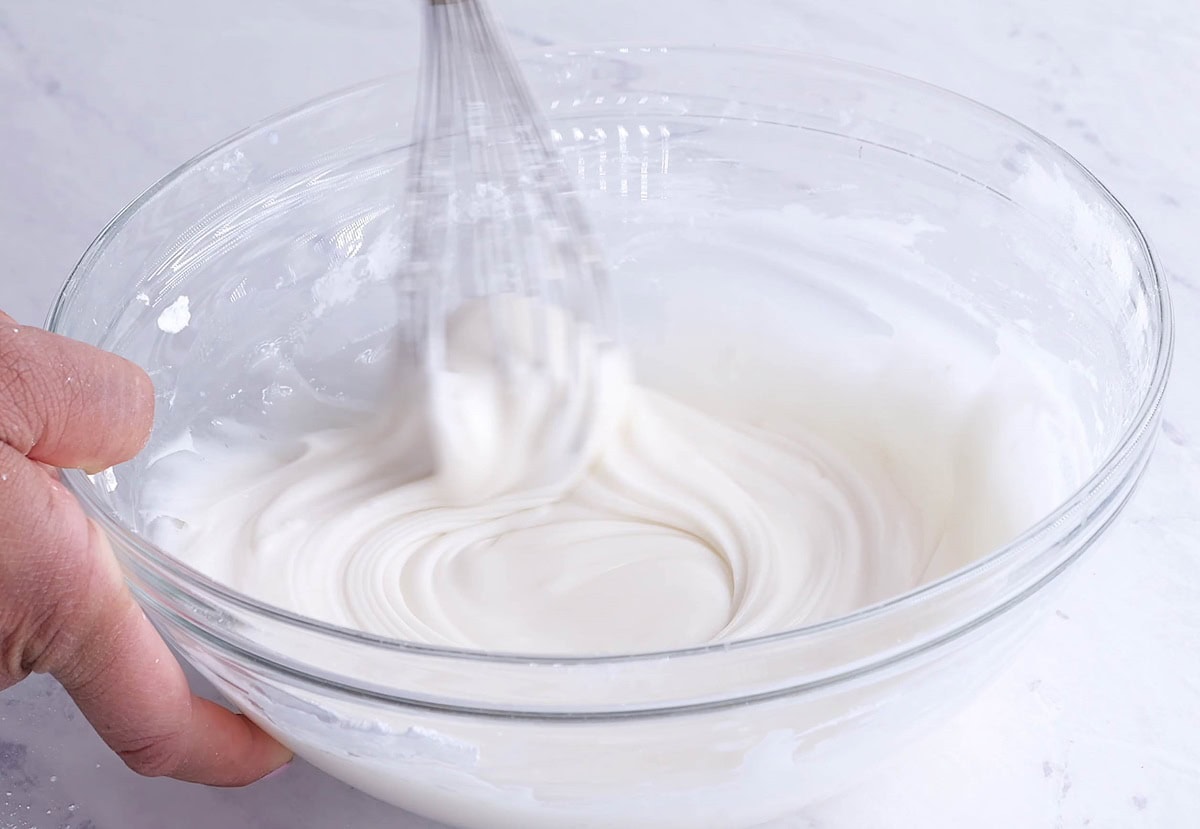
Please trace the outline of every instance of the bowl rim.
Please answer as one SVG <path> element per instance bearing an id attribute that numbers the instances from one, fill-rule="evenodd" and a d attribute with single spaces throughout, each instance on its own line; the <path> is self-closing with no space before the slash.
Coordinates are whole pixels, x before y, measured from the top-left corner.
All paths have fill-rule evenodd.
<path id="1" fill-rule="evenodd" d="M 1150 243 L 1130 212 L 1086 166 L 1050 138 L 985 103 L 929 82 L 859 62 L 805 52 L 771 47 L 656 43 L 652 45 L 624 43 L 571 48 L 541 47 L 520 51 L 520 59 L 603 55 L 618 52 L 713 54 L 787 60 L 793 63 L 837 68 L 907 86 L 969 108 L 1016 129 L 1084 178 L 1124 223 L 1149 264 L 1149 274 L 1140 281 L 1146 295 L 1157 299 L 1159 333 L 1152 374 L 1135 414 L 1109 453 L 1097 464 L 1094 472 L 1054 509 L 1013 538 L 959 569 L 908 591 L 835 618 L 774 633 L 665 651 L 596 655 L 530 654 L 439 646 L 387 637 L 313 619 L 257 600 L 228 587 L 185 564 L 124 525 L 99 499 L 82 470 L 63 470 L 62 482 L 107 533 L 149 558 L 190 589 L 195 588 L 255 614 L 333 639 L 399 652 L 459 660 L 546 666 L 607 666 L 705 655 L 815 637 L 869 619 L 907 609 L 962 583 L 1044 535 L 1093 498 L 1145 440 L 1159 413 L 1173 361 L 1175 331 L 1172 306 L 1167 282 Z M 187 173 L 230 150 L 246 138 L 296 117 L 414 75 L 407 71 L 375 77 L 305 101 L 264 118 L 197 153 L 149 186 L 106 224 L 71 271 L 47 317 L 46 329 L 57 332 L 90 268 L 111 241 L 148 202 Z M 915 643 L 901 654 L 872 658 L 867 665 L 839 670 L 821 684 L 875 670 L 972 628 L 1003 611 L 1050 581 L 1078 556 L 1072 556 L 1036 583 L 953 623 L 951 633 Z"/>

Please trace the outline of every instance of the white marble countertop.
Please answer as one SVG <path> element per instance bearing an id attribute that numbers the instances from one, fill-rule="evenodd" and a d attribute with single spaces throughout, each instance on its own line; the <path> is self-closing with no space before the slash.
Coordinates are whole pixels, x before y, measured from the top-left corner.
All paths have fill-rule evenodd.
<path id="1" fill-rule="evenodd" d="M 1104 543 L 1086 556 L 1049 622 L 1025 651 L 973 705 L 850 793 L 781 824 L 787 827 L 1193 827 L 1200 818 L 1200 461 L 1200 111 L 1200 8 L 1191 0 L 1013 0 L 956 4 L 921 0 L 774 0 L 735 4 L 719 0 L 496 0 L 516 39 L 526 45 L 638 42 L 749 44 L 792 48 L 870 63 L 948 87 L 1011 114 L 1067 148 L 1115 192 L 1144 228 L 1169 274 L 1179 328 L 1175 370 L 1159 449 L 1136 500 Z M 88 3 L 0 0 L 0 306 L 24 322 L 40 322 L 77 257 L 108 219 L 144 187 L 192 154 L 244 125 L 310 97 L 415 64 L 416 0 L 92 0 Z M 397 813 L 299 763 L 272 780 L 246 790 L 222 791 L 135 777 L 107 752 L 57 685 L 38 677 L 0 696 L 0 829 L 199 829 L 203 827 L 414 829 L 432 824 Z"/>

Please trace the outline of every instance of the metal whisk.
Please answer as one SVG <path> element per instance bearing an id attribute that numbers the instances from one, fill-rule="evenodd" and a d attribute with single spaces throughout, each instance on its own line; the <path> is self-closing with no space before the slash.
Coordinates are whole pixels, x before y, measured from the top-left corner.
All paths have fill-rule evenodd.
<path id="1" fill-rule="evenodd" d="M 582 475 L 614 419 L 625 386 L 623 360 L 613 345 L 611 313 L 604 268 L 568 176 L 544 128 L 533 97 L 482 0 L 426 0 L 426 24 L 410 186 L 411 234 L 410 267 L 401 288 L 404 308 L 423 366 L 436 477 L 446 498 L 466 503 L 518 491 L 555 491 Z"/>
<path id="2" fill-rule="evenodd" d="M 571 182 L 549 138 L 530 91 L 483 0 L 426 0 L 422 81 L 415 122 L 416 143 L 410 186 L 412 221 L 410 270 L 406 298 L 426 364 L 435 371 L 444 366 L 447 317 L 471 299 L 532 298 L 538 307 L 563 309 L 571 331 L 585 331 L 589 337 L 610 337 L 613 326 L 604 269 Z M 541 371 L 553 365 L 573 372 L 579 365 L 578 354 L 551 352 L 578 348 L 577 338 L 549 331 L 547 315 L 490 313 L 492 345 L 498 367 L 508 373 L 518 361 Z"/>

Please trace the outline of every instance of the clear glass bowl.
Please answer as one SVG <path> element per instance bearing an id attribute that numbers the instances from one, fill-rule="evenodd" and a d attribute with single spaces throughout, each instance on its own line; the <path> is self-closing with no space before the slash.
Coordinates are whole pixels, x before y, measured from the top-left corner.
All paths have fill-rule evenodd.
<path id="1" fill-rule="evenodd" d="M 397 313 L 386 275 L 402 251 L 401 183 L 414 93 L 413 78 L 388 79 L 343 92 L 249 129 L 181 167 L 133 203 L 99 237 L 69 279 L 50 321 L 51 329 L 123 354 L 150 370 L 160 396 L 155 439 L 139 459 L 100 476 L 66 472 L 64 481 L 108 532 L 137 597 L 168 639 L 236 705 L 307 760 L 369 793 L 424 815 L 469 827 L 731 827 L 756 825 L 843 788 L 893 746 L 946 717 L 999 667 L 1035 624 L 1058 577 L 1097 540 L 1131 496 L 1151 451 L 1172 349 L 1167 291 L 1142 234 L 1113 196 L 1070 156 L 1034 132 L 981 105 L 912 80 L 841 62 L 759 51 L 616 47 L 541 55 L 525 64 L 609 252 L 626 324 L 636 347 L 653 354 L 682 316 L 708 333 L 695 376 L 737 390 L 732 363 L 752 331 L 805 352 L 835 374 L 887 345 L 892 315 L 921 315 L 953 329 L 961 346 L 989 353 L 1016 342 L 1054 370 L 1088 429 L 1090 464 L 1074 495 L 1000 549 L 919 589 L 835 620 L 759 639 L 662 654 L 568 659 L 454 651 L 383 639 L 312 622 L 230 592 L 151 544 L 143 483 L 151 461 L 176 449 L 182 429 L 214 434 L 231 418 L 270 438 L 304 410 L 371 405 Z M 831 319 L 863 349 L 828 349 L 811 333 Z M 861 314 L 865 296 L 892 300 Z"/>

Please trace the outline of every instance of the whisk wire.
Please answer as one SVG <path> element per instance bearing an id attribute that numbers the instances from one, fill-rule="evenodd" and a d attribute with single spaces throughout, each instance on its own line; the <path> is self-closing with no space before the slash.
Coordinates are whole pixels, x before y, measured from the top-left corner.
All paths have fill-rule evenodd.
<path id="1" fill-rule="evenodd" d="M 532 94 L 483 0 L 428 0 L 422 82 L 415 127 L 417 143 L 413 156 L 411 261 L 406 304 L 427 361 L 435 368 L 445 363 L 445 320 L 464 301 L 507 294 L 535 299 L 534 307 L 557 307 L 598 336 L 612 336 L 612 314 L 607 302 L 606 275 L 569 177 L 544 126 Z M 550 330 L 549 316 L 535 312 L 518 318 L 492 311 L 493 351 L 507 372 L 516 353 L 549 363 L 553 355 L 567 372 L 577 369 L 581 356 L 575 339 Z M 550 355 L 562 345 L 566 353 Z"/>

